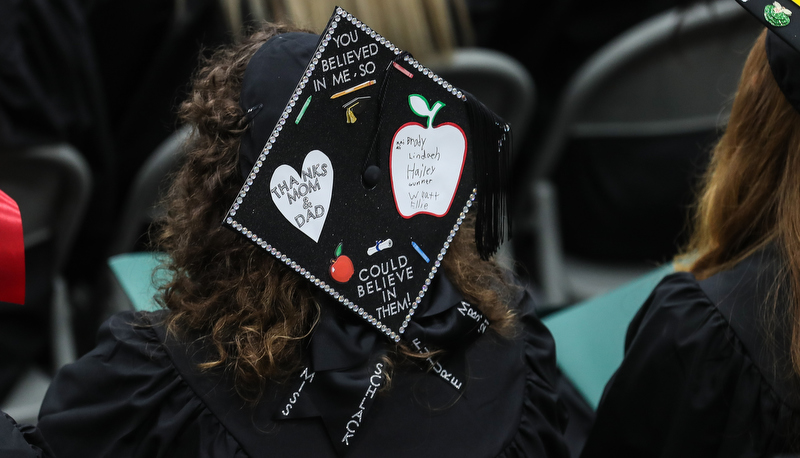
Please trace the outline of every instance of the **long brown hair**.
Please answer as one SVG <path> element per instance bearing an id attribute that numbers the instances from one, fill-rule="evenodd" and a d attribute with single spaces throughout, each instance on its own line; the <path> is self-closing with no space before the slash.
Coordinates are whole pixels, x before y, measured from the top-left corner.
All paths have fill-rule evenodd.
<path id="1" fill-rule="evenodd" d="M 791 323 L 791 353 L 794 372 L 800 375 L 800 324 L 798 320 L 800 304 L 800 127 L 800 114 L 788 103 L 773 77 L 765 51 L 766 29 L 758 38 L 746 61 L 733 105 L 727 129 L 713 152 L 694 218 L 695 227 L 688 246 L 676 260 L 677 269 L 691 271 L 700 280 L 733 266 L 771 242 L 781 251 L 785 267 L 782 273 L 791 289 L 792 304 L 789 317 L 774 315 L 771 320 L 785 320 Z M 784 282 L 775 281 L 776 288 Z"/>
<path id="2" fill-rule="evenodd" d="M 252 55 L 272 36 L 299 29 L 266 23 L 262 28 L 235 45 L 218 50 L 205 61 L 194 79 L 188 99 L 180 106 L 182 120 L 196 128 L 184 163 L 176 175 L 164 202 L 167 212 L 157 239 L 158 247 L 170 256 L 166 268 L 173 278 L 162 290 L 161 302 L 170 312 L 166 323 L 171 333 L 182 338 L 201 338 L 213 345 L 213 358 L 201 364 L 202 369 L 223 368 L 234 373 L 237 391 L 245 398 L 257 399 L 267 380 L 280 380 L 295 371 L 302 360 L 302 342 L 311 332 L 318 318 L 319 308 L 312 285 L 291 269 L 229 229 L 223 228 L 221 223 L 242 182 L 238 167 L 239 138 L 247 126 L 247 122 L 238 104 L 243 73 Z M 493 262 L 481 260 L 474 245 L 474 233 L 468 219 L 455 238 L 443 263 L 446 274 L 467 299 L 478 307 L 492 323 L 491 328 L 505 336 L 514 330 L 515 318 L 509 304 L 516 291 L 505 279 L 505 273 Z M 398 351 L 407 355 L 415 354 L 401 344 Z"/>

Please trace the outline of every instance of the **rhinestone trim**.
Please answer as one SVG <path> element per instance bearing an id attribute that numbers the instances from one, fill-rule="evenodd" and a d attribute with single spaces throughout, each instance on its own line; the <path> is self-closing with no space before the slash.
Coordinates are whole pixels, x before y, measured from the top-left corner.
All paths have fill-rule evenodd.
<path id="1" fill-rule="evenodd" d="M 431 268 L 425 281 L 413 303 L 409 312 L 406 316 L 398 331 L 399 334 L 403 334 L 418 307 L 426 293 L 441 264 L 441 262 L 449 247 L 453 237 L 460 227 L 467 213 L 471 207 L 471 203 L 475 200 L 477 193 L 477 189 L 473 188 L 468 200 L 469 204 L 464 206 L 464 211 L 460 213 L 457 221 L 443 245 L 443 246 L 436 258 L 437 259 Z"/>

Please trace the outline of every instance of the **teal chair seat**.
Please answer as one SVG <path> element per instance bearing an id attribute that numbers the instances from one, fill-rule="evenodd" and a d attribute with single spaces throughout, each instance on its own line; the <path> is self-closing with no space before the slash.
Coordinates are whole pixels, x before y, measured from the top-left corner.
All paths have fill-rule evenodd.
<path id="1" fill-rule="evenodd" d="M 156 268 L 163 262 L 165 254 L 156 252 L 133 252 L 112 256 L 108 261 L 109 266 L 118 284 L 134 310 L 147 311 L 152 311 L 160 309 L 154 298 L 160 285 L 164 284 L 169 280 L 167 272 Z"/>
<path id="2" fill-rule="evenodd" d="M 624 354 L 624 341 L 628 325 L 635 314 L 662 278 L 675 271 L 670 263 L 657 269 L 612 291 L 578 303 L 544 317 L 543 321 L 552 333 L 556 344 L 557 363 L 562 372 L 568 377 L 590 405 L 596 409 L 606 384 L 622 361 Z"/>

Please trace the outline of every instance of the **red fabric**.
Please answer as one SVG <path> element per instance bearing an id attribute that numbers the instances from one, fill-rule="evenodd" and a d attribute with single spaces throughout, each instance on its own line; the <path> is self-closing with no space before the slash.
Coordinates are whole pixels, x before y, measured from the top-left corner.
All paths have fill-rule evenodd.
<path id="1" fill-rule="evenodd" d="M 0 189 L 0 301 L 20 304 L 24 304 L 25 298 L 25 272 L 24 245 L 21 215 L 17 203 Z"/>

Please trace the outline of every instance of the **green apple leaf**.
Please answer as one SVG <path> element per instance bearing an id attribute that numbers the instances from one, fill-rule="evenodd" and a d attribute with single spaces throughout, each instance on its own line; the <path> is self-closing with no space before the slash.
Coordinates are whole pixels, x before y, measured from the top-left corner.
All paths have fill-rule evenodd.
<path id="1" fill-rule="evenodd" d="M 445 103 L 436 100 L 432 108 L 428 103 L 427 99 L 423 96 L 418 94 L 410 94 L 408 98 L 409 100 L 409 105 L 411 109 L 416 115 L 427 118 L 427 126 L 429 129 L 432 125 L 435 117 L 439 110 L 445 106 Z"/>
<path id="2" fill-rule="evenodd" d="M 339 257 L 341 255 L 342 251 L 342 243 L 340 242 L 336 248 L 334 253 L 335 257 Z"/>

